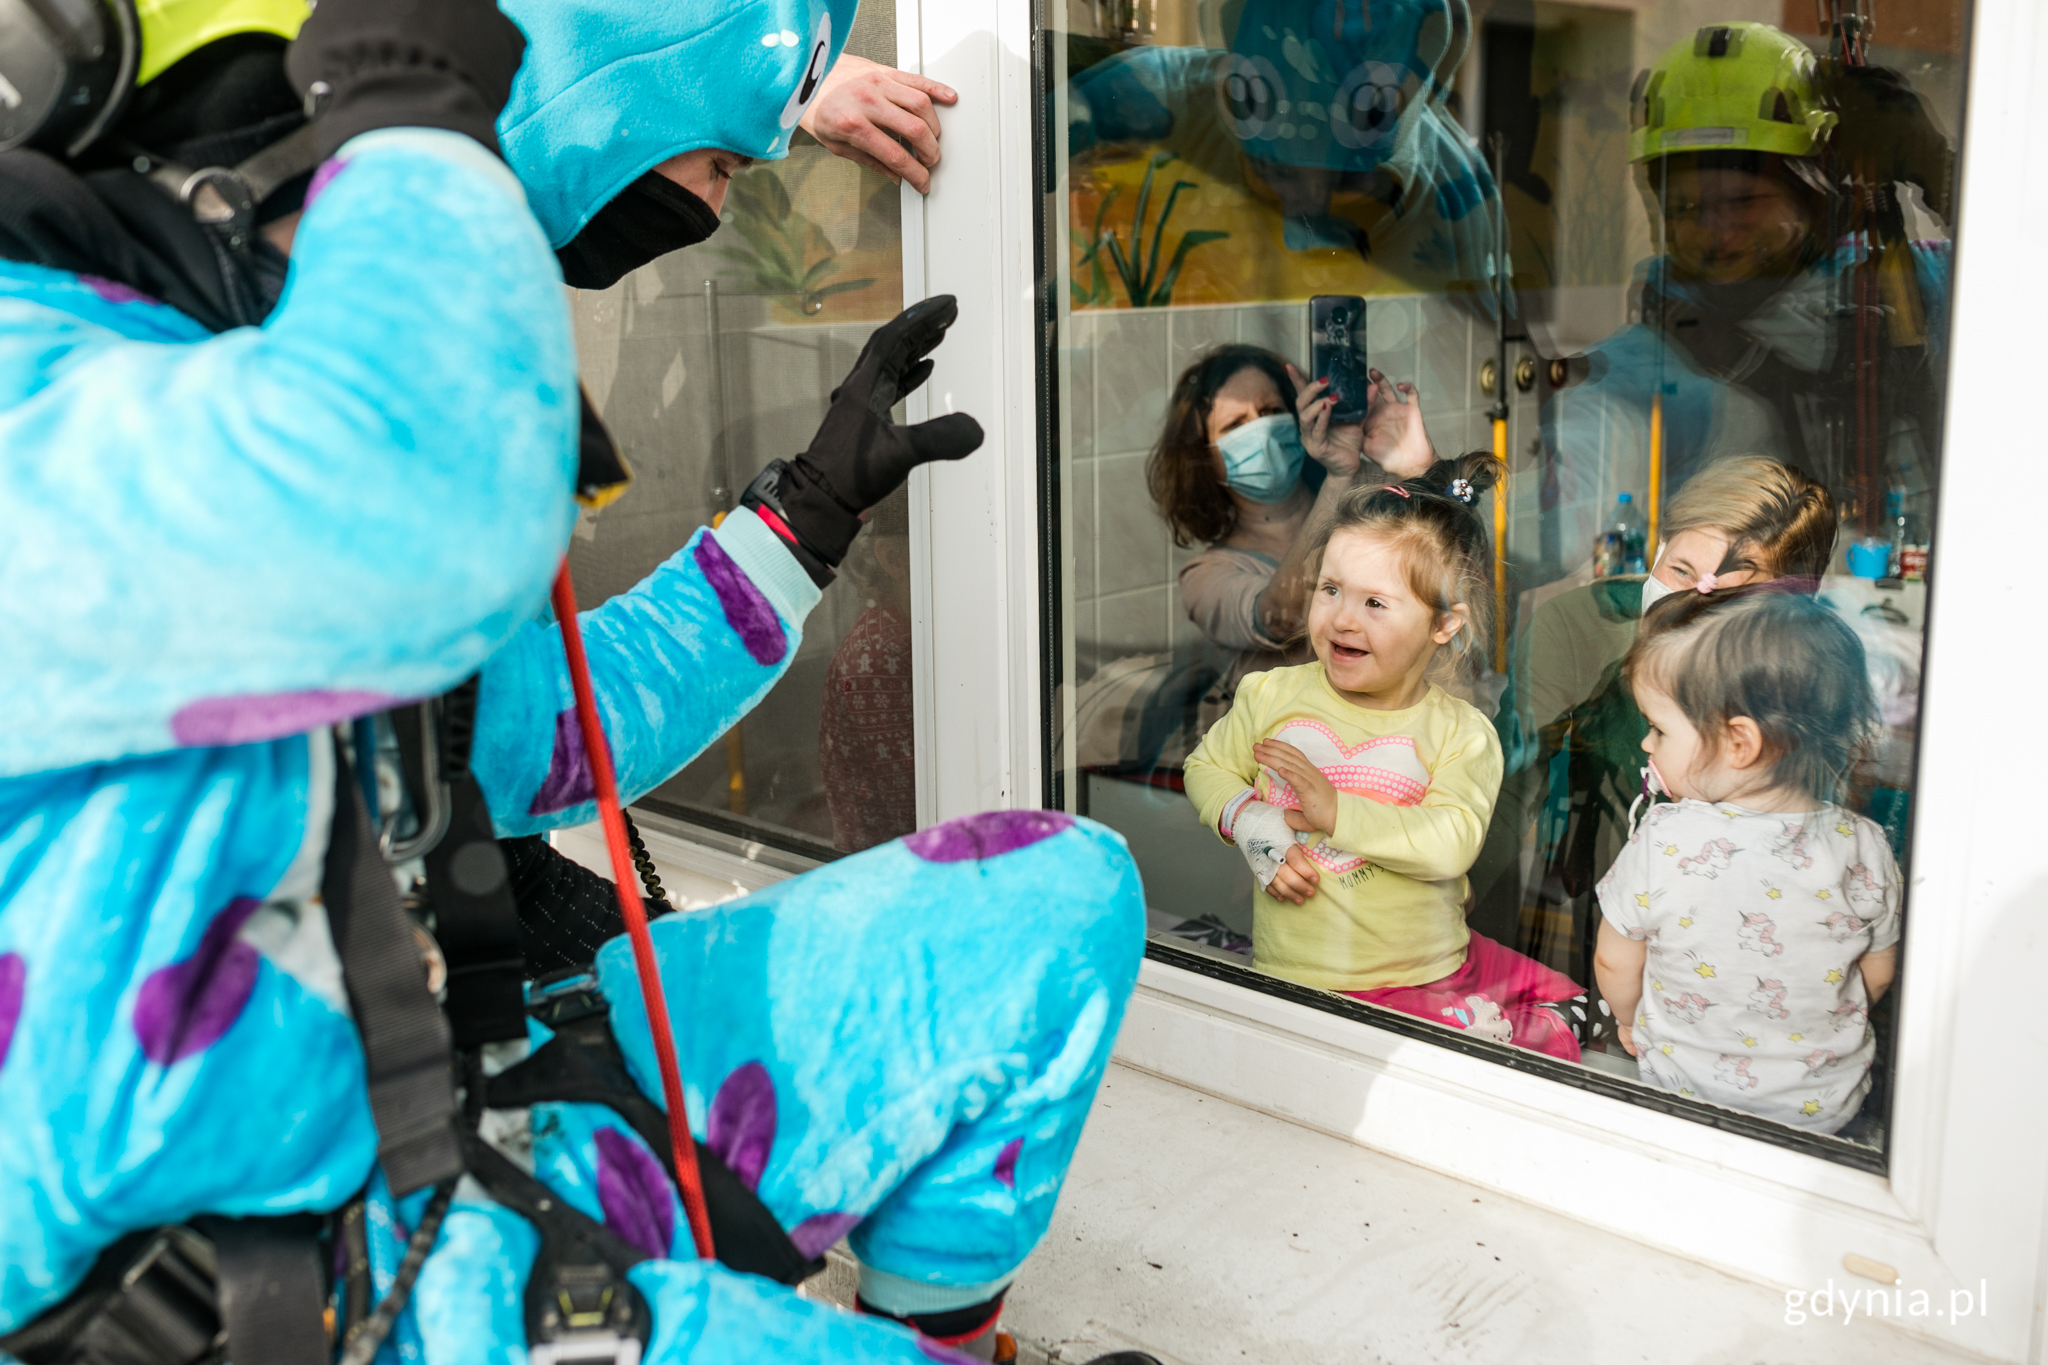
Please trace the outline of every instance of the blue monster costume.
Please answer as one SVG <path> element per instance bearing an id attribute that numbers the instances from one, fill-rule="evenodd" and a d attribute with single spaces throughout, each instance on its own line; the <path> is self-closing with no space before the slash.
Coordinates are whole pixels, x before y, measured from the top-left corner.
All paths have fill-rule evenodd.
<path id="1" fill-rule="evenodd" d="M 511 168 L 457 132 L 399 127 L 355 137 L 313 177 L 283 297 L 264 325 L 217 333 L 113 280 L 0 261 L 1 651 L 8 727 L 0 737 L 0 1147 L 0 1336 L 62 1300 L 123 1234 L 190 1218 L 334 1210 L 368 1183 L 368 1266 L 379 1295 L 391 1287 L 428 1192 L 394 1200 L 382 1178 L 359 1038 L 319 895 L 339 761 L 334 725 L 480 674 L 472 768 L 503 835 L 590 821 L 593 789 L 554 627 L 536 620 L 572 522 L 578 395 L 569 323 L 552 253 L 624 185 L 674 152 L 707 145 L 777 156 L 851 21 L 851 4 L 511 5 L 532 44 L 498 128 Z M 939 826 L 741 900 L 653 925 L 695 1131 L 809 1257 L 848 1234 L 871 1306 L 901 1316 L 978 1304 L 998 1295 L 1044 1230 L 1137 972 L 1144 916 L 1136 873 L 1117 835 L 1055 812 L 999 812 Z M 581 615 L 596 691 L 627 800 L 674 773 L 764 696 L 788 665 L 819 590 L 777 532 L 744 508 L 691 540 L 631 592 Z M 648 1257 L 630 1275 L 651 1308 L 653 1361 L 901 1360 L 946 1354 L 898 1325 L 806 1304 L 785 1287 L 690 1258 L 689 1232 L 657 1155 L 610 1107 L 561 1101 L 486 1116 L 485 1132 L 557 1195 Z M 380 1359 L 456 1365 L 524 1356 L 520 1296 L 539 1243 L 534 1226 L 464 1178 Z M 639 1089 L 660 1094 L 630 955 L 620 940 L 599 954 L 594 982 Z"/>
<path id="2" fill-rule="evenodd" d="M 1471 15 L 1465 0 L 1253 0 L 1242 8 L 1227 49 L 1144 47 L 1115 55 L 1076 74 L 1071 85 L 1070 152 L 1077 156 L 1100 144 L 1158 142 L 1226 182 L 1249 171 L 1279 198 L 1288 250 L 1352 249 L 1360 234 L 1354 224 L 1331 212 L 1331 195 L 1341 187 L 1383 195 L 1397 209 L 1393 220 L 1374 229 L 1373 256 L 1386 254 L 1396 236 L 1413 237 L 1411 265 L 1428 274 L 1485 282 L 1492 289 L 1499 195 L 1483 156 L 1446 106 L 1451 81 L 1471 42 Z"/>

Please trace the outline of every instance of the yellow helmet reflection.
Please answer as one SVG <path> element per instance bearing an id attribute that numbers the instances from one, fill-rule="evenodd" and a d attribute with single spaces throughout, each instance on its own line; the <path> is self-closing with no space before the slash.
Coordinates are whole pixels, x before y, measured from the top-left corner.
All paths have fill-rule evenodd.
<path id="1" fill-rule="evenodd" d="M 1656 63 L 1638 77 L 1631 99 L 1630 158 L 1635 163 L 1679 152 L 1746 151 L 1801 157 L 1817 154 L 1839 117 L 1821 104 L 1815 54 L 1797 39 L 1769 25 L 1750 21 L 1710 25 L 1668 48 Z"/>

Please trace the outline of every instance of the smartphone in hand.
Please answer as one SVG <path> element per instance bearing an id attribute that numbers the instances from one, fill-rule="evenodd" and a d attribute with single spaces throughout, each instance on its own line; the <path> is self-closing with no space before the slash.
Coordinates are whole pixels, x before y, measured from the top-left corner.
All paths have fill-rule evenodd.
<path id="1" fill-rule="evenodd" d="M 1332 422 L 1362 421 L 1367 411 L 1370 383 L 1365 342 L 1365 300 L 1360 296 L 1320 295 L 1311 297 L 1311 349 L 1309 379 L 1328 379 L 1328 395 L 1335 400 L 1330 415 Z"/>

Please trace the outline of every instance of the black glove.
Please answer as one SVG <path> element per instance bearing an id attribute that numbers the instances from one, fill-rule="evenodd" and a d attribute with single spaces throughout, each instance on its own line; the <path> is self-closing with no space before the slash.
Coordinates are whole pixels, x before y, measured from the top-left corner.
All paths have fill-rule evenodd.
<path id="1" fill-rule="evenodd" d="M 915 305 L 872 334 L 846 380 L 831 394 L 831 408 L 808 450 L 792 461 L 772 463 L 745 493 L 743 505 L 773 510 L 797 539 L 798 558 L 821 585 L 830 579 L 862 525 L 859 515 L 901 487 L 913 467 L 930 461 L 962 459 L 983 444 L 983 430 L 973 417 L 955 412 L 911 427 L 893 424 L 889 409 L 925 382 L 934 367 L 926 357 L 939 343 L 958 314 L 955 298 L 944 294 Z"/>
<path id="2" fill-rule="evenodd" d="M 434 127 L 465 133 L 496 152 L 495 120 L 506 102 L 526 45 L 522 34 L 491 0 L 321 0 L 286 54 L 286 71 L 316 120 L 317 152 L 324 160 L 355 135 L 383 127 Z"/>

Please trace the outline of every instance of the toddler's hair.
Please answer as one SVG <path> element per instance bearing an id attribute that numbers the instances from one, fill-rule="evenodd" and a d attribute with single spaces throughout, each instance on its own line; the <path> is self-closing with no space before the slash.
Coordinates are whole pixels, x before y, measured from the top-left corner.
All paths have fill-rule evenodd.
<path id="1" fill-rule="evenodd" d="M 1764 456 L 1746 455 L 1717 460 L 1692 477 L 1673 495 L 1664 517 L 1663 537 L 1666 541 L 1687 529 L 1710 527 L 1727 534 L 1731 546 L 1715 573 L 1753 570 L 1765 577 L 1806 579 L 1810 590 L 1829 568 L 1838 524 L 1834 502 L 1827 489 L 1798 469 Z"/>
<path id="2" fill-rule="evenodd" d="M 1717 752 L 1728 721 L 1745 716 L 1756 722 L 1771 760 L 1773 780 L 1824 801 L 1838 800 L 1848 773 L 1875 732 L 1879 716 L 1868 680 L 1863 647 L 1852 630 L 1832 611 L 1785 579 L 1710 593 L 1678 591 L 1652 606 L 1622 664 L 1630 685 L 1647 684 L 1666 694 L 1700 733 L 1708 757 Z"/>
<path id="3" fill-rule="evenodd" d="M 1360 484 L 1343 495 L 1329 520 L 1311 540 L 1307 561 L 1313 567 L 1308 590 L 1311 602 L 1328 540 L 1338 531 L 1363 530 L 1386 539 L 1401 557 L 1412 592 L 1440 615 L 1463 603 L 1467 610 L 1467 624 L 1451 641 L 1448 666 L 1431 672 L 1456 675 L 1492 635 L 1494 605 L 1492 549 L 1482 509 L 1491 509 L 1487 493 L 1505 472 L 1505 466 L 1488 452 L 1474 452 L 1456 460 L 1440 461 L 1422 475 L 1398 485 Z"/>

